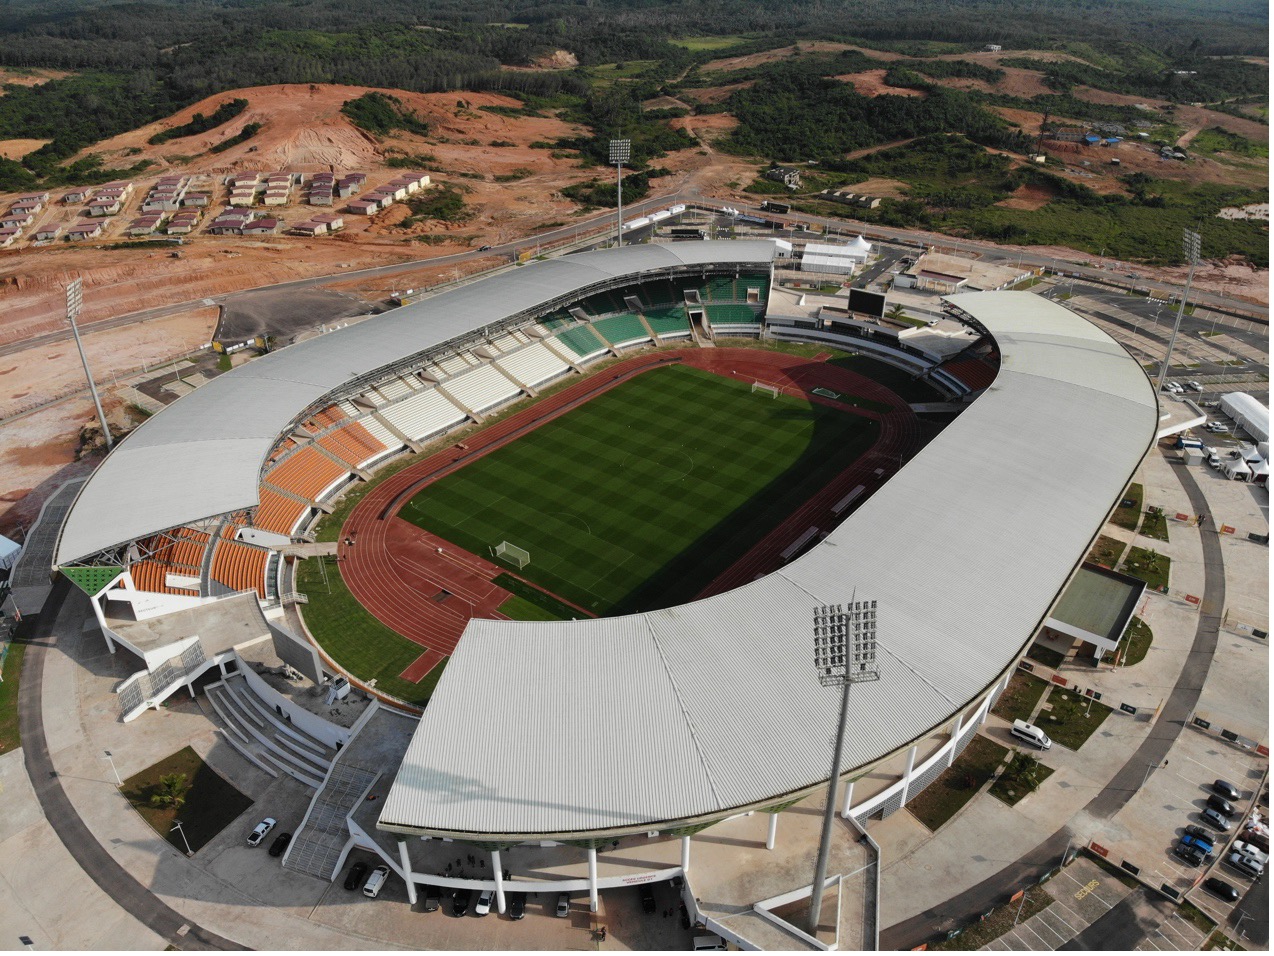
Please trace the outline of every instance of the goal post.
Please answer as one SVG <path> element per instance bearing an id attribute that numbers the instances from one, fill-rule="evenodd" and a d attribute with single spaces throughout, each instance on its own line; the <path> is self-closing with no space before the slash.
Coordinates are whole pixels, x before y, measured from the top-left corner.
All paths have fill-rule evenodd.
<path id="1" fill-rule="evenodd" d="M 779 395 L 779 387 L 774 385 L 758 381 L 753 381 L 751 390 L 753 394 L 760 392 L 768 394 L 773 398 L 777 399 Z"/>
<path id="2" fill-rule="evenodd" d="M 530 562 L 529 551 L 505 541 L 501 541 L 498 545 L 491 549 L 492 554 L 496 559 L 521 569 L 525 568 Z"/>

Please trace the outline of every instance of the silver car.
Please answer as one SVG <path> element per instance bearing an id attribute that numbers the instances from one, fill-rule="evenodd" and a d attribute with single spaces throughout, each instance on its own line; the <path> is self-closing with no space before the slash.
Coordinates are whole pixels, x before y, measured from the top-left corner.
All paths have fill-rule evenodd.
<path id="1" fill-rule="evenodd" d="M 252 847 L 258 846 L 269 832 L 276 826 L 278 820 L 268 817 L 263 819 L 255 828 L 247 838 L 247 844 Z"/>

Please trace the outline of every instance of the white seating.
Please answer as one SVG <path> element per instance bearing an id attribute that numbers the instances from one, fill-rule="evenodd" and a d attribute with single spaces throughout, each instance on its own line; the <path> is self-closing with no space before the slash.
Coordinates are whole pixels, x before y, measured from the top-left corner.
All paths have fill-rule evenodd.
<path id="1" fill-rule="evenodd" d="M 413 393 L 413 388 L 400 378 L 395 377 L 387 382 L 379 384 L 376 389 L 385 399 L 391 402 L 405 397 Z"/>
<path id="2" fill-rule="evenodd" d="M 511 335 L 506 334 L 495 337 L 491 341 L 493 346 L 502 353 L 507 353 L 517 349 L 520 343 Z"/>
<path id="3" fill-rule="evenodd" d="M 446 390 L 468 409 L 479 413 L 487 409 L 504 403 L 520 394 L 522 390 L 491 365 L 484 365 L 451 379 L 445 383 Z"/>
<path id="4" fill-rule="evenodd" d="M 516 380 L 530 387 L 534 387 L 561 376 L 570 370 L 569 366 L 542 344 L 536 343 L 502 357 L 495 363 L 506 371 Z"/>
<path id="5" fill-rule="evenodd" d="M 403 442 L 379 421 L 374 417 L 369 416 L 358 419 L 359 423 L 376 439 L 391 450 L 403 448 Z"/>
<path id="6" fill-rule="evenodd" d="M 414 440 L 421 440 L 439 433 L 465 420 L 468 415 L 435 389 L 428 389 L 402 401 L 381 409 L 380 413 L 395 428 Z"/>
<path id="7" fill-rule="evenodd" d="M 446 375 L 451 376 L 466 371 L 469 367 L 468 363 L 458 355 L 453 355 L 440 360 L 436 363 Z"/>

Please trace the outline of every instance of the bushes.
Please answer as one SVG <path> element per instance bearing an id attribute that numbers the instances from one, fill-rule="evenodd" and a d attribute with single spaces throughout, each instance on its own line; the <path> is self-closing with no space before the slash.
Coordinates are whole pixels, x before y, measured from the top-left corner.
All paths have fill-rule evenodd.
<path id="1" fill-rule="evenodd" d="M 264 127 L 259 123 L 247 123 L 239 134 L 212 147 L 209 152 L 214 154 L 226 151 L 250 139 Z"/>
<path id="2" fill-rule="evenodd" d="M 196 112 L 189 123 L 155 134 L 148 141 L 150 145 L 158 145 L 173 139 L 191 136 L 214 129 L 242 113 L 248 107 L 248 100 L 240 98 L 235 98 L 219 106 L 211 115 L 206 117 L 201 113 Z"/>
<path id="3" fill-rule="evenodd" d="M 400 99 L 388 94 L 373 91 L 345 103 L 340 110 L 359 128 L 377 135 L 384 135 L 396 130 L 402 130 L 424 136 L 429 134 L 428 124 L 417 117 L 414 111 L 407 110 Z"/>

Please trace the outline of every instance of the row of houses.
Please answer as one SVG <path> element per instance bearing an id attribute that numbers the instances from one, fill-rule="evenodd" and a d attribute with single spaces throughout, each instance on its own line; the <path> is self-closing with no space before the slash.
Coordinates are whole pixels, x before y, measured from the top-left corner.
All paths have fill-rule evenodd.
<path id="1" fill-rule="evenodd" d="M 366 182 L 366 174 L 355 172 L 346 174 L 338 178 L 334 173 L 315 173 L 310 180 L 307 200 L 310 205 L 332 205 L 335 198 L 347 198 L 355 194 Z"/>
<path id="2" fill-rule="evenodd" d="M 247 210 L 227 208 L 213 220 L 206 231 L 209 235 L 268 235 L 277 233 L 281 224 L 278 219 Z"/>
<path id="3" fill-rule="evenodd" d="M 334 233 L 344 228 L 344 221 L 341 215 L 334 213 L 315 214 L 312 218 L 296 224 L 289 230 L 292 234 L 309 237 L 314 237 Z"/>
<path id="4" fill-rule="evenodd" d="M 357 215 L 371 216 L 387 208 L 397 201 L 401 200 L 425 187 L 430 186 L 431 180 L 427 174 L 419 172 L 411 172 L 399 176 L 387 183 L 363 195 L 348 204 L 348 211 Z"/>
<path id="5" fill-rule="evenodd" d="M 35 218 L 49 200 L 49 194 L 44 192 L 26 194 L 17 197 L 7 213 L 0 217 L 0 248 L 7 248 L 20 237 L 22 229 L 32 224 Z"/>

